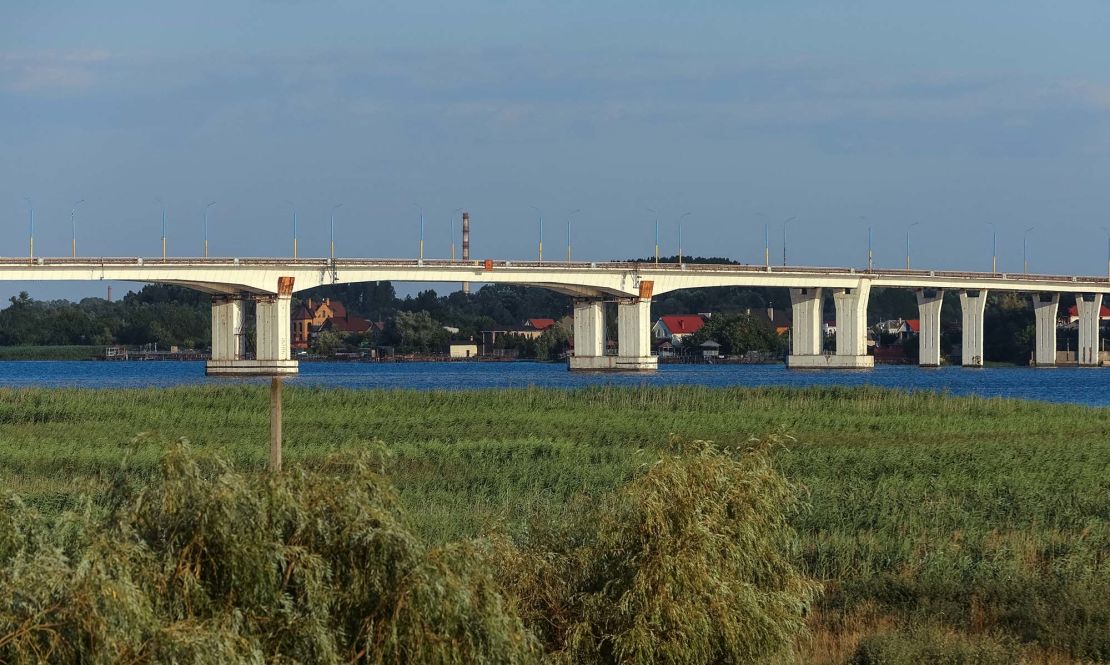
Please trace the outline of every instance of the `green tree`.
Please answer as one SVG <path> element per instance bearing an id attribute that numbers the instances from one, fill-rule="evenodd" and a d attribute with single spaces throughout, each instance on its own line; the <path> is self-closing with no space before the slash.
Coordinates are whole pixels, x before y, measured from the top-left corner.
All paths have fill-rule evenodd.
<path id="1" fill-rule="evenodd" d="M 711 317 L 701 329 L 684 340 L 684 345 L 696 347 L 709 339 L 721 344 L 721 352 L 725 355 L 743 355 L 751 351 L 775 353 L 782 350 L 783 342 L 780 336 L 764 321 L 748 314 L 728 315 L 718 314 Z"/>
<path id="2" fill-rule="evenodd" d="M 343 340 L 339 334 L 330 330 L 325 330 L 318 333 L 313 340 L 311 346 L 311 351 L 315 354 L 323 356 L 334 356 L 344 345 Z"/>
<path id="3" fill-rule="evenodd" d="M 403 352 L 433 352 L 442 351 L 449 339 L 449 333 L 427 311 L 411 312 L 400 311 L 387 325 L 386 334 L 386 339 Z"/>

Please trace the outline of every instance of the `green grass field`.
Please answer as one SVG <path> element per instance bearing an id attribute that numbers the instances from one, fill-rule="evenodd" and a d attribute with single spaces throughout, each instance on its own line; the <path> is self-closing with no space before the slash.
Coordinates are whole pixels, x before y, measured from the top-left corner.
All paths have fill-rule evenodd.
<path id="1" fill-rule="evenodd" d="M 382 443 L 391 454 L 387 469 L 402 498 L 411 528 L 431 542 L 453 541 L 497 529 L 519 532 L 535 520 L 563 513 L 572 497 L 605 493 L 638 474 L 672 438 L 732 444 L 773 432 L 788 432 L 795 440 L 776 457 L 783 474 L 807 488 L 809 509 L 796 518 L 805 570 L 826 584 L 803 649 L 807 662 L 836 663 L 871 653 L 869 662 L 911 662 L 960 655 L 954 662 L 1005 662 L 1016 654 L 1031 662 L 1110 661 L 1110 409 L 863 389 L 589 388 L 569 391 L 534 389 L 465 392 L 349 391 L 289 387 L 285 394 L 285 465 L 311 464 L 338 450 Z M 47 513 L 71 507 L 79 494 L 100 494 L 119 472 L 125 452 L 132 455 L 128 473 L 153 472 L 164 448 L 181 437 L 197 448 L 216 451 L 244 468 L 262 470 L 267 454 L 268 393 L 258 386 L 151 390 L 0 390 L 0 484 Z"/>

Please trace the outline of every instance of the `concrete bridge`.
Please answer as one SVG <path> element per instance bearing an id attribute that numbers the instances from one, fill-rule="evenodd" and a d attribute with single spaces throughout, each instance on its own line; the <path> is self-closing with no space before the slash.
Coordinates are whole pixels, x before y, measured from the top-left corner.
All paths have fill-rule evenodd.
<path id="1" fill-rule="evenodd" d="M 0 281 L 84 281 L 111 280 L 182 285 L 212 295 L 212 356 L 206 369 L 211 375 L 296 374 L 297 362 L 290 355 L 290 302 L 292 293 L 323 285 L 376 281 L 517 284 L 550 289 L 573 297 L 575 351 L 568 364 L 571 370 L 651 370 L 658 366 L 650 345 L 650 304 L 653 296 L 681 289 L 733 286 L 789 288 L 793 318 L 788 366 L 800 368 L 857 368 L 873 366 L 873 358 L 866 354 L 866 312 L 872 287 L 906 288 L 915 292 L 920 312 L 920 364 L 931 367 L 940 364 L 940 313 L 944 291 L 958 291 L 962 310 L 963 365 L 983 365 L 983 315 L 988 291 L 1012 291 L 1032 295 L 1036 324 L 1035 364 L 1050 367 L 1056 362 L 1056 322 L 1060 293 L 1075 293 L 1080 321 L 1078 358 L 1081 365 L 1098 365 L 1099 314 L 1104 295 L 1110 292 L 1110 277 L 943 271 L 626 262 L 571 262 L 369 259 L 195 258 L 0 258 Z M 837 329 L 835 354 L 823 353 L 822 306 L 826 291 L 832 291 Z M 603 302 L 617 302 L 618 355 L 606 355 Z M 247 359 L 242 331 L 247 306 L 256 308 L 256 358 Z"/>

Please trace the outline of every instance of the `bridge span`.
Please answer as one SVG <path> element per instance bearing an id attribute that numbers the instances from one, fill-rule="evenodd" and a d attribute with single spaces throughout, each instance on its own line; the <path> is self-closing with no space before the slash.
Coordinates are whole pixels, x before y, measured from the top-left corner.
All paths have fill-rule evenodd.
<path id="1" fill-rule="evenodd" d="M 323 285 L 377 281 L 505 283 L 545 288 L 574 297 L 574 353 L 568 362 L 571 370 L 652 370 L 658 365 L 650 346 L 651 297 L 680 289 L 732 286 L 789 288 L 793 318 L 788 366 L 800 368 L 860 368 L 873 366 L 873 358 L 866 353 L 866 310 L 872 287 L 906 288 L 915 292 L 920 312 L 920 363 L 927 366 L 940 364 L 940 312 L 944 291 L 958 291 L 962 310 L 963 365 L 983 365 L 983 315 L 988 291 L 1007 291 L 1031 294 L 1036 318 L 1035 363 L 1039 366 L 1055 365 L 1057 312 L 1061 292 L 1074 292 L 1080 321 L 1078 358 L 1081 365 L 1099 365 L 1099 315 L 1104 295 L 1110 292 L 1110 277 L 945 271 L 637 262 L 477 261 L 382 259 L 190 258 L 0 258 L 0 281 L 128 281 L 182 285 L 212 295 L 212 357 L 206 370 L 212 375 L 295 374 L 298 367 L 290 352 L 290 302 L 292 293 Z M 832 291 L 837 328 L 835 354 L 823 353 L 822 306 L 826 291 Z M 617 302 L 618 353 L 606 355 L 603 302 Z M 256 308 L 256 357 L 247 358 L 243 327 L 247 306 Z"/>

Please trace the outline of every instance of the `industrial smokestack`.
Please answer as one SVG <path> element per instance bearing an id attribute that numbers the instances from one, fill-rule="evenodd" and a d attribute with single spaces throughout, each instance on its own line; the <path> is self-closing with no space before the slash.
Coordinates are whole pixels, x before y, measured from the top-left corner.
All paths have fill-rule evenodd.
<path id="1" fill-rule="evenodd" d="M 465 262 L 470 260 L 470 217 L 468 212 L 464 211 L 462 217 L 462 260 Z M 465 294 L 470 294 L 470 286 L 469 282 L 462 282 L 462 289 Z"/>

